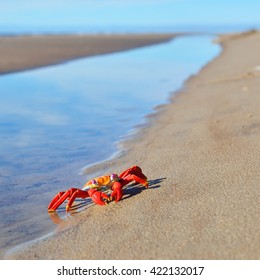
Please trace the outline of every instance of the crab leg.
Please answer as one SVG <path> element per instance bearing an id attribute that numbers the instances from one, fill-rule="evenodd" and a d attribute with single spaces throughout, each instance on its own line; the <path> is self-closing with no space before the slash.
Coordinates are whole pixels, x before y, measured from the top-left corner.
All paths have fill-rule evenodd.
<path id="1" fill-rule="evenodd" d="M 125 185 L 133 181 L 135 181 L 141 184 L 147 188 L 148 186 L 147 178 L 142 172 L 141 168 L 137 166 L 133 166 L 119 175 L 120 178 L 123 179 L 123 185 Z"/>
<path id="2" fill-rule="evenodd" d="M 59 192 L 52 200 L 48 206 L 48 210 L 49 212 L 54 211 L 53 206 L 54 205 L 55 205 L 57 201 L 60 201 L 58 200 L 62 198 L 61 197 L 65 194 L 64 190 L 63 192 Z"/>
<path id="3" fill-rule="evenodd" d="M 89 195 L 87 191 L 84 191 L 80 189 L 78 189 L 74 190 L 74 191 L 69 199 L 69 200 L 66 206 L 66 212 L 68 212 L 70 207 L 71 207 L 76 198 L 84 198 L 82 199 L 89 197 Z"/>
<path id="4" fill-rule="evenodd" d="M 122 178 L 129 174 L 130 173 L 132 173 L 136 171 L 142 173 L 142 171 L 140 167 L 138 166 L 133 166 L 124 171 L 118 176 L 121 178 Z"/>
<path id="5" fill-rule="evenodd" d="M 94 203 L 101 205 L 105 205 L 108 200 L 109 202 L 109 196 L 104 193 L 101 192 L 96 190 L 97 189 L 83 190 L 75 188 L 71 188 L 65 192 L 60 192 L 55 196 L 51 202 L 48 207 L 48 211 L 51 212 L 55 211 L 66 199 L 68 199 L 68 203 L 66 207 L 66 212 L 70 211 L 69 210 L 76 198 L 83 198 L 91 197 Z"/>
<path id="6" fill-rule="evenodd" d="M 72 188 L 64 192 L 59 192 L 54 198 L 49 205 L 48 210 L 50 212 L 54 211 L 67 199 L 69 199 L 69 204 L 71 205 L 77 196 L 80 197 L 84 198 L 89 196 L 87 192 L 81 191 L 83 192 L 82 196 L 77 192 L 82 190 L 74 188 Z M 74 195 L 72 194 L 77 193 Z M 72 201 L 70 200 L 73 199 Z M 83 196 L 85 197 L 82 197 Z M 67 207 L 66 208 L 67 210 Z"/>

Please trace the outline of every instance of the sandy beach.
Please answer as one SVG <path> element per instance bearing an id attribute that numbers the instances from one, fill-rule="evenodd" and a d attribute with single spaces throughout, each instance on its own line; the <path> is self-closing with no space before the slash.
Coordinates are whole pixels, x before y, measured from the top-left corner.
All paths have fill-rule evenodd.
<path id="1" fill-rule="evenodd" d="M 20 71 L 55 64 L 62 63 L 73 59 L 121 51 L 163 42 L 170 40 L 176 35 L 172 34 L 147 34 L 145 35 L 53 35 L 23 36 L 10 36 L 0 37 L 0 74 Z"/>
<path id="2" fill-rule="evenodd" d="M 105 169 L 107 173 L 118 173 L 133 165 L 139 165 L 150 181 L 150 189 L 135 186 L 125 190 L 125 195 L 122 201 L 104 206 L 94 206 L 57 226 L 57 231 L 50 237 L 35 242 L 5 257 L 12 259 L 229 259 L 260 259 L 259 233 L 260 225 L 259 219 L 260 175 L 259 171 L 260 161 L 260 97 L 259 93 L 260 77 L 260 33 L 250 32 L 244 34 L 220 37 L 219 43 L 224 47 L 221 55 L 202 69 L 198 75 L 189 79 L 181 91 L 171 99 L 170 103 L 156 109 L 157 113 L 149 117 L 149 125 L 141 130 L 132 138 L 122 143 L 123 151 L 117 158 L 86 170 L 86 174 Z"/>

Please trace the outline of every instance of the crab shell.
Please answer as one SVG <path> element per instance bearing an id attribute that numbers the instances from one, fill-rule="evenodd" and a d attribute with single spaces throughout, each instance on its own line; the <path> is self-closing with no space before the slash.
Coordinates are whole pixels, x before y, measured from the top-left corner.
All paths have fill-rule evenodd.
<path id="1" fill-rule="evenodd" d="M 119 176 L 116 174 L 110 174 L 112 175 L 107 175 L 95 178 L 89 181 L 83 186 L 82 190 L 94 189 L 98 189 L 107 188 L 111 189 L 113 183 L 120 180 Z"/>

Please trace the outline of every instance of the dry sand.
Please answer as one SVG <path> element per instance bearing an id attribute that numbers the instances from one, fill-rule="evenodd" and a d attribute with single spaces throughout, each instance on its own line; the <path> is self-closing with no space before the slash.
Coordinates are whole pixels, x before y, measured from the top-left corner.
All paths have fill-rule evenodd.
<path id="1" fill-rule="evenodd" d="M 219 57 L 209 64 L 195 77 L 189 79 L 180 93 L 172 99 L 170 104 L 158 108 L 158 112 L 150 118 L 150 125 L 140 131 L 135 138 L 124 143 L 125 152 L 114 160 L 92 168 L 88 172 L 104 168 L 108 172 L 119 172 L 132 165 L 140 165 L 150 181 L 150 188 L 146 190 L 137 187 L 126 190 L 126 198 L 116 204 L 112 203 L 105 207 L 95 206 L 77 215 L 68 228 L 66 222 L 59 224 L 57 232 L 51 238 L 39 241 L 8 257 L 18 259 L 260 259 L 260 244 L 259 240 L 260 224 L 259 218 L 260 214 L 259 202 L 260 192 L 260 96 L 259 92 L 260 80 L 260 33 L 249 33 L 244 35 L 225 37 L 222 42 L 224 50 Z"/>
<path id="2" fill-rule="evenodd" d="M 103 35 L 78 35 L 28 36 L 0 37 L 0 74 L 21 71 L 27 69 L 40 67 L 64 62 L 73 59 L 96 55 L 126 50 L 158 43 L 161 43 L 172 39 L 176 35 L 172 34 L 149 34 L 145 35 L 111 35 L 107 36 Z"/>

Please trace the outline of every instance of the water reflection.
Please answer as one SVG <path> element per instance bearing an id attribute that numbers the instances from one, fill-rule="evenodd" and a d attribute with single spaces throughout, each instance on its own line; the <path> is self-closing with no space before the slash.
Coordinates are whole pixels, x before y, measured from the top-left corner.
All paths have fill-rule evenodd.
<path id="1" fill-rule="evenodd" d="M 84 166 L 107 158 L 116 151 L 115 143 L 124 135 L 136 125 L 144 123 L 144 116 L 152 112 L 154 106 L 167 102 L 170 93 L 180 88 L 185 79 L 196 72 L 208 61 L 219 53 L 219 46 L 211 44 L 212 38 L 207 36 L 192 36 L 179 38 L 169 43 L 120 53 L 89 58 L 60 65 L 0 77 L 0 189 L 2 193 L 0 203 L 2 215 L 0 226 L 2 233 L 0 248 L 33 238 L 35 235 L 39 235 L 49 222 L 46 208 L 52 196 L 59 190 L 71 187 L 80 187 L 88 178 L 78 175 L 79 170 Z"/>

